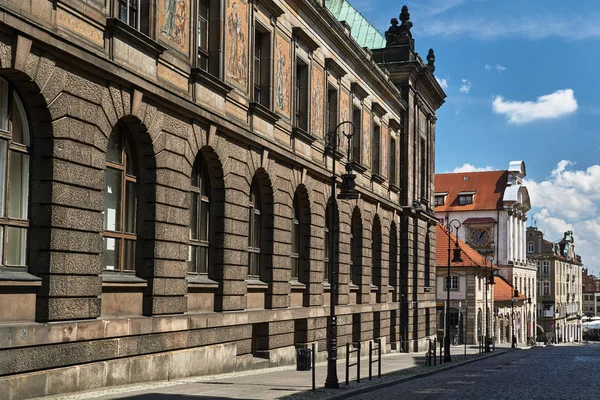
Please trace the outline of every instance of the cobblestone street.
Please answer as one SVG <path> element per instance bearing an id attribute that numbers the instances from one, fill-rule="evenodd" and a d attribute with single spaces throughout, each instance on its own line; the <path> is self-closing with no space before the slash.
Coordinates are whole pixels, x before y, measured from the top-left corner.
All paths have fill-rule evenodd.
<path id="1" fill-rule="evenodd" d="M 354 400 L 364 400 L 373 399 L 382 400 L 399 398 L 414 399 L 566 399 L 598 399 L 600 391 L 600 344 L 591 345 L 564 345 L 534 348 L 528 351 L 515 351 L 419 379 L 351 398 Z"/>

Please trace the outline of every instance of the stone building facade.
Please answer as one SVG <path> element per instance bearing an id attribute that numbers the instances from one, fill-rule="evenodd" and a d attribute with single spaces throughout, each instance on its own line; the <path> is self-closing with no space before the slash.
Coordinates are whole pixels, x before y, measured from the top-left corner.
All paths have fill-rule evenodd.
<path id="1" fill-rule="evenodd" d="M 600 316 L 600 280 L 594 274 L 589 274 L 587 268 L 583 268 L 582 273 L 582 311 L 585 316 L 590 317 L 595 317 Z"/>
<path id="2" fill-rule="evenodd" d="M 0 392 L 11 400 L 109 386 L 295 363 L 295 347 L 318 344 L 318 359 L 326 358 L 325 341 L 331 279 L 338 279 L 338 344 L 382 338 L 386 350 L 421 351 L 435 326 L 432 256 L 435 252 L 434 220 L 428 207 L 433 196 L 435 113 L 446 97 L 434 78 L 432 57 L 426 63 L 416 54 L 406 10 L 400 27 L 393 24 L 384 49 L 363 50 L 346 25 L 337 21 L 320 0 L 169 0 L 129 1 L 28 0 L 0 5 Z M 342 121 L 354 121 L 355 133 L 350 151 L 360 199 L 340 202 L 333 211 L 329 184 L 333 162 L 341 172 L 348 162 L 345 142 L 341 139 L 339 153 L 326 152 L 326 137 Z M 330 279 L 326 242 L 330 234 L 335 236 L 339 275 Z M 332 212 L 338 217 L 333 227 L 328 221 Z"/>
<path id="3" fill-rule="evenodd" d="M 565 232 L 562 240 L 557 243 L 550 242 L 544 239 L 544 234 L 535 227 L 527 227 L 528 256 L 537 266 L 537 287 L 538 301 L 537 310 L 538 322 L 547 337 L 558 342 L 567 342 L 580 341 L 582 337 L 582 317 L 583 313 L 582 298 L 582 261 L 580 256 L 575 253 L 574 235 L 572 231 Z"/>

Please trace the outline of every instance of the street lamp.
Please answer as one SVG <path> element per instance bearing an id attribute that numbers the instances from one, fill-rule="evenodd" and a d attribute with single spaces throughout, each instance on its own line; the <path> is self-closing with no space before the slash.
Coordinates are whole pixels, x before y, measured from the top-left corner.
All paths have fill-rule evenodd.
<path id="1" fill-rule="evenodd" d="M 329 258 L 330 264 L 329 272 L 330 292 L 330 313 L 328 321 L 327 338 L 327 349 L 328 353 L 327 366 L 327 374 L 325 382 L 325 388 L 339 388 L 339 383 L 337 375 L 337 320 L 335 312 L 335 304 L 337 297 L 338 290 L 337 267 L 335 259 L 335 236 L 337 209 L 337 202 L 335 194 L 336 190 L 336 175 L 335 171 L 336 161 L 336 155 L 339 138 L 337 131 L 342 125 L 349 124 L 352 130 L 347 134 L 342 129 L 342 135 L 347 139 L 347 148 L 346 173 L 342 175 L 342 187 L 338 199 L 357 199 L 358 195 L 354 188 L 356 175 L 352 174 L 350 159 L 351 152 L 350 145 L 352 136 L 354 135 L 355 127 L 353 123 L 349 121 L 343 121 L 337 125 L 333 131 L 328 133 L 326 143 L 326 150 L 331 153 L 332 159 L 331 194 L 332 197 L 331 228 L 329 248 L 330 252 Z"/>
<path id="2" fill-rule="evenodd" d="M 455 228 L 456 232 L 456 239 L 452 262 L 461 262 L 463 261 L 460 256 L 460 250 L 458 242 L 458 231 L 461 225 L 460 221 L 457 218 L 447 222 L 448 245 L 446 289 L 447 296 L 445 320 L 446 330 L 444 337 L 444 362 L 451 362 L 449 329 L 450 325 L 450 296 L 451 278 L 450 263 L 451 265 L 450 257 L 451 247 L 450 249 L 451 239 L 450 241 L 451 228 Z"/>
<path id="3" fill-rule="evenodd" d="M 493 256 L 489 256 L 484 258 L 484 263 L 487 267 L 487 261 L 491 262 L 490 263 L 490 271 L 489 278 L 485 285 L 486 289 L 485 298 L 486 320 L 486 325 L 485 348 L 485 352 L 488 353 L 490 352 L 490 339 L 489 335 L 490 325 L 490 317 L 489 313 L 488 302 L 489 292 L 488 285 L 494 285 L 493 265 L 492 261 L 494 258 Z"/>

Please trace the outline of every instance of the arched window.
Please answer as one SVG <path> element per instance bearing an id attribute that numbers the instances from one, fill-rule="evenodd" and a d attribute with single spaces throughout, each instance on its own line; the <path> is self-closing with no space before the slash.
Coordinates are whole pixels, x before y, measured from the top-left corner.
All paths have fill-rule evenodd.
<path id="1" fill-rule="evenodd" d="M 299 276 L 299 267 L 300 235 L 300 210 L 298 202 L 298 195 L 295 193 L 293 201 L 293 209 L 292 232 L 292 246 L 291 259 L 292 263 L 291 270 L 291 276 L 293 280 L 298 280 Z"/>
<path id="2" fill-rule="evenodd" d="M 254 178 L 251 188 L 249 201 L 248 205 L 249 213 L 248 247 L 248 276 L 251 277 L 259 278 L 260 274 L 261 231 L 261 201 L 258 183 Z"/>
<path id="3" fill-rule="evenodd" d="M 382 243 L 381 234 L 381 226 L 379 218 L 375 217 L 373 225 L 372 238 L 372 263 L 371 280 L 371 284 L 373 284 L 379 288 L 381 287 L 381 280 L 382 276 L 381 265 L 382 265 L 381 260 Z"/>
<path id="4" fill-rule="evenodd" d="M 350 237 L 350 280 L 349 282 L 356 285 L 360 284 L 359 277 L 356 271 L 360 271 L 362 255 L 362 224 L 360 212 L 358 208 L 355 208 L 352 215 Z"/>
<path id="5" fill-rule="evenodd" d="M 127 130 L 123 124 L 118 123 L 109 139 L 106 160 L 104 200 L 104 242 L 103 257 L 104 269 L 109 270 L 130 271 L 135 270 L 136 234 L 137 190 L 138 173 L 133 151 L 133 146 Z"/>
<path id="6" fill-rule="evenodd" d="M 529 242 L 528 243 L 528 253 L 533 253 L 534 251 L 534 243 L 535 242 L 531 241 Z"/>
<path id="7" fill-rule="evenodd" d="M 209 239 L 210 201 L 209 196 L 210 190 L 206 167 L 203 157 L 199 154 L 193 167 L 192 174 L 190 196 L 190 216 L 189 239 L 188 272 L 193 273 L 204 274 L 208 274 L 209 246 Z"/>
<path id="8" fill-rule="evenodd" d="M 0 78 L 0 266 L 26 266 L 28 217 L 29 165 L 30 141 L 29 128 L 24 108 L 17 94 L 11 89 L 6 81 Z"/>

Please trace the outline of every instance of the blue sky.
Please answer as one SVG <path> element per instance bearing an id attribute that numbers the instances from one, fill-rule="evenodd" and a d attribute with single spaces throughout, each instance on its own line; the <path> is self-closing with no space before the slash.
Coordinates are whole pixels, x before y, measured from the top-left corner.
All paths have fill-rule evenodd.
<path id="1" fill-rule="evenodd" d="M 388 29 L 390 19 L 399 15 L 402 5 L 407 4 L 414 25 L 412 31 L 417 51 L 424 58 L 430 46 L 436 53 L 436 76 L 447 93 L 446 102 L 438 112 L 436 144 L 436 172 L 448 172 L 464 170 L 506 169 L 511 160 L 524 160 L 527 168 L 527 184 L 533 208 L 529 215 L 528 227 L 535 218 L 537 227 L 544 231 L 546 239 L 553 241 L 561 240 L 564 230 L 574 230 L 576 252 L 582 256 L 585 266 L 596 273 L 600 272 L 600 255 L 595 255 L 600 247 L 600 123 L 600 87 L 597 70 L 600 65 L 600 2 L 588 0 L 567 3 L 555 0 L 427 0 L 399 2 L 395 0 L 349 0 L 353 5 L 382 32 Z"/>

